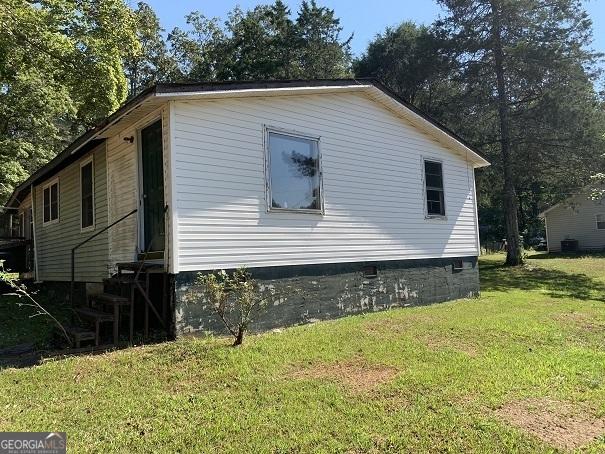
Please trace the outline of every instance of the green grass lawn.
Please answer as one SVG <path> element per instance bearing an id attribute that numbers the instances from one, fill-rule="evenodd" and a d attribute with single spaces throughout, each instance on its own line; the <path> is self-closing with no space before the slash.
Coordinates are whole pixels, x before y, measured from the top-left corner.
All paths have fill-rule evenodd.
<path id="1" fill-rule="evenodd" d="M 344 318 L 250 337 L 242 348 L 231 348 L 227 339 L 186 339 L 175 342 L 50 362 L 34 368 L 0 370 L 0 431 L 67 431 L 70 451 L 178 452 L 555 452 L 569 447 L 588 452 L 605 452 L 605 256 L 574 258 L 534 255 L 525 268 L 514 270 L 500 267 L 501 255 L 481 259 L 482 298 Z"/>

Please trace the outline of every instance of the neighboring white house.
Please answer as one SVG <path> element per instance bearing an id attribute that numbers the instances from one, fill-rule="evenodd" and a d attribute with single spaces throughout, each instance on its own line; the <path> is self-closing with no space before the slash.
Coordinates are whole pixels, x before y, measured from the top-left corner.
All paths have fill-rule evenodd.
<path id="1" fill-rule="evenodd" d="M 601 201 L 594 201 L 587 193 L 575 195 L 560 203 L 542 212 L 540 216 L 545 220 L 548 248 L 549 252 L 561 252 L 561 241 L 576 240 L 580 250 L 605 250 L 605 203 Z"/>
<path id="2" fill-rule="evenodd" d="M 70 249 L 97 232 L 99 236 L 76 251 L 75 281 L 99 282 L 115 273 L 118 262 L 154 261 L 169 277 L 177 333 L 208 328 L 202 305 L 196 306 L 190 301 L 197 294 L 193 283 L 196 272 L 246 266 L 263 282 L 295 284 L 309 291 L 304 303 L 281 304 L 287 311 L 263 325 L 267 327 L 307 319 L 404 304 L 435 302 L 479 293 L 477 259 L 479 247 L 474 169 L 490 163 L 455 134 L 398 98 L 375 80 L 334 80 L 192 84 L 163 84 L 150 88 L 79 139 L 17 189 L 9 203 L 15 207 L 33 191 L 35 278 L 44 281 L 70 281 Z"/>

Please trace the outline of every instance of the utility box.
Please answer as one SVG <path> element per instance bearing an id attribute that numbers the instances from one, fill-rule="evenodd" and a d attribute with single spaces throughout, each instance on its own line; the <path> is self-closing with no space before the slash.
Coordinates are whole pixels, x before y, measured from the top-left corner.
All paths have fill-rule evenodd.
<path id="1" fill-rule="evenodd" d="M 572 239 L 566 239 L 561 241 L 561 251 L 564 252 L 577 252 L 579 249 L 579 244 L 578 240 Z"/>

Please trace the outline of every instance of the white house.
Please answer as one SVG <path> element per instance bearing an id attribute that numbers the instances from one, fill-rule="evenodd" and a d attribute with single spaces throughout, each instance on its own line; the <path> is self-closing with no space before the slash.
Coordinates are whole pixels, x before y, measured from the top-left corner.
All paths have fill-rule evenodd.
<path id="1" fill-rule="evenodd" d="M 489 164 L 481 154 L 453 133 L 402 100 L 373 79 L 181 84 L 163 84 L 151 87 L 80 138 L 16 189 L 8 204 L 22 212 L 33 212 L 32 240 L 35 252 L 34 278 L 40 281 L 71 281 L 71 249 L 96 234 L 94 238 L 75 249 L 73 273 L 75 283 L 104 283 L 108 293 L 116 271 L 134 270 L 163 276 L 157 292 L 147 291 L 145 307 L 154 304 L 177 334 L 215 328 L 207 307 L 199 301 L 194 279 L 198 272 L 246 266 L 262 283 L 297 289 L 297 295 L 275 304 L 256 326 L 262 328 L 400 305 L 431 303 L 479 293 L 477 258 L 479 251 L 474 169 Z M 153 301 L 152 294 L 164 294 L 163 303 Z"/>
<path id="2" fill-rule="evenodd" d="M 572 245 L 576 244 L 579 250 L 605 250 L 605 204 L 601 201 L 591 199 L 588 193 L 581 193 L 573 196 L 560 203 L 555 205 L 541 213 L 541 217 L 545 220 L 548 249 L 549 252 L 560 252 L 565 242 Z"/>

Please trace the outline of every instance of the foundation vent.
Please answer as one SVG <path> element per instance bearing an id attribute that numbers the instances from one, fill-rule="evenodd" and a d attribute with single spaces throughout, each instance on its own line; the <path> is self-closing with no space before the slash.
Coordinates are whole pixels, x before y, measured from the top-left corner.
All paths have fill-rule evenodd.
<path id="1" fill-rule="evenodd" d="M 363 277 L 366 278 L 373 278 L 377 277 L 378 272 L 377 270 L 377 266 L 373 265 L 368 265 L 370 266 L 364 266 L 363 271 Z"/>

